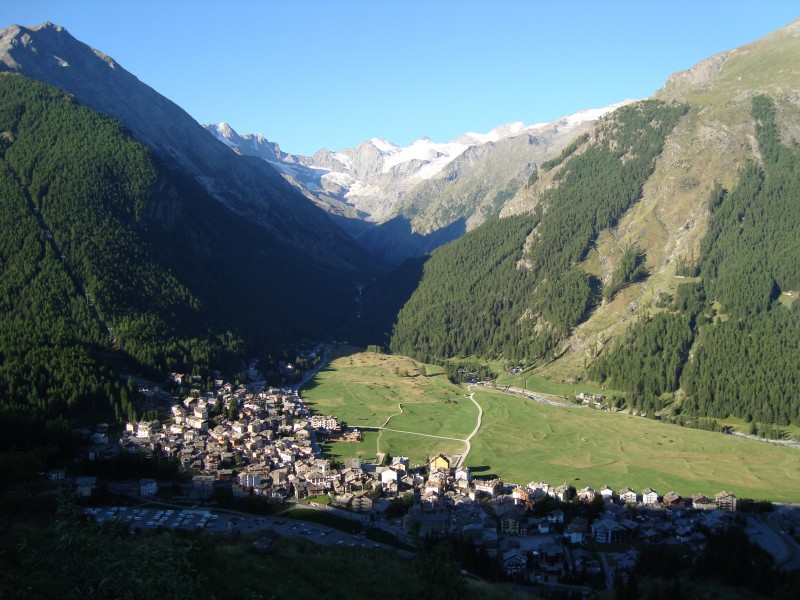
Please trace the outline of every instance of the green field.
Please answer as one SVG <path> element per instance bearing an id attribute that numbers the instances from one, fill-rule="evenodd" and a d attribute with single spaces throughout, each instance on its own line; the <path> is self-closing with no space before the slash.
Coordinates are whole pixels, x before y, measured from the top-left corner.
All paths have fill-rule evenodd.
<path id="1" fill-rule="evenodd" d="M 472 440 L 472 449 L 465 463 L 479 476 L 496 475 L 518 484 L 542 480 L 555 484 L 566 482 L 577 487 L 608 485 L 616 489 L 626 486 L 639 490 L 651 486 L 661 494 L 674 490 L 683 495 L 730 490 L 740 497 L 800 502 L 800 450 L 711 432 L 690 429 L 633 416 L 570 406 L 549 406 L 474 385 L 475 398 L 484 410 L 481 429 Z M 465 396 L 467 389 L 451 384 L 438 368 L 419 364 L 409 358 L 342 350 L 302 393 L 304 400 L 316 411 L 337 416 L 356 427 L 381 426 L 389 417 L 388 428 L 462 439 L 474 429 L 478 409 Z M 324 446 L 325 453 L 343 460 L 351 455 L 371 460 L 378 452 L 410 457 L 412 466 L 439 452 L 452 456 L 464 452 L 463 442 L 385 431 L 365 431 L 361 444 L 334 443 Z M 529 389 L 558 395 L 563 384 L 550 384 L 539 377 Z"/>
<path id="2" fill-rule="evenodd" d="M 528 370 L 518 374 L 503 372 L 497 379 L 497 386 L 510 386 L 551 396 L 563 397 L 568 396 L 573 397 L 582 392 L 595 394 L 612 395 L 622 395 L 619 391 L 607 389 L 599 384 L 590 382 L 568 383 L 552 380 Z"/>
<path id="3" fill-rule="evenodd" d="M 640 491 L 646 487 L 652 487 L 662 494 L 673 489 L 685 496 L 698 492 L 710 494 L 726 489 L 742 497 L 788 501 L 800 501 L 800 450 L 662 423 L 621 413 L 615 414 L 597 410 L 550 406 L 486 390 L 479 390 L 474 396 L 484 410 L 482 428 L 474 439 L 467 464 L 477 470 L 477 474 L 494 473 L 509 481 L 522 484 L 534 480 L 543 480 L 552 484 L 569 483 L 578 488 L 589 486 L 597 488 L 605 484 L 617 489 L 626 485 Z"/>
<path id="4" fill-rule="evenodd" d="M 422 364 L 405 357 L 363 352 L 345 346 L 333 353 L 327 366 L 301 392 L 304 403 L 316 412 L 335 415 L 352 427 L 363 428 L 386 426 L 391 429 L 460 440 L 466 438 L 477 423 L 478 409 L 465 395 L 465 391 L 449 382 L 441 368 Z M 393 431 L 364 431 L 362 443 L 332 443 L 323 448 L 327 454 L 338 459 L 357 456 L 363 459 L 374 458 L 377 453 L 408 456 L 413 464 L 423 464 L 431 456 L 441 452 L 450 456 L 463 452 L 465 445 L 458 441 L 398 433 Z"/>

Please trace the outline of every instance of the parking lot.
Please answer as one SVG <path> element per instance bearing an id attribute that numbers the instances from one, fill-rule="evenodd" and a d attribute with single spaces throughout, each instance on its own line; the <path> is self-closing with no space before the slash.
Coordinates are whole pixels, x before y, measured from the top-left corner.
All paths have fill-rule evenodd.
<path id="1" fill-rule="evenodd" d="M 240 533 L 245 534 L 263 531 L 273 531 L 282 536 L 303 539 L 320 544 L 367 548 L 386 548 L 383 544 L 369 540 L 358 534 L 352 534 L 317 524 L 277 517 L 247 516 L 219 513 L 206 509 L 173 509 L 118 507 L 96 507 L 84 509 L 86 514 L 92 516 L 98 522 L 117 520 L 128 524 L 131 531 L 142 531 L 162 529 L 202 530 L 211 533 L 227 534 Z"/>
<path id="2" fill-rule="evenodd" d="M 183 509 L 185 510 L 146 508 L 122 507 L 86 508 L 85 513 L 94 517 L 97 522 L 103 522 L 109 520 L 118 520 L 129 524 L 132 530 L 139 529 L 143 530 L 160 528 L 169 529 L 219 529 L 219 522 L 221 518 L 207 510 Z"/>

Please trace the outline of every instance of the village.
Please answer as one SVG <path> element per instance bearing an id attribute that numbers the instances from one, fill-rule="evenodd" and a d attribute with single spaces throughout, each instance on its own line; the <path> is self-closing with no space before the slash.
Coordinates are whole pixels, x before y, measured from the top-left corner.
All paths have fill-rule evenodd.
<path id="1" fill-rule="evenodd" d="M 197 385 L 171 407 L 168 423 L 155 420 L 128 423 L 113 451 L 149 456 L 158 455 L 178 461 L 181 470 L 194 474 L 184 486 L 185 496 L 195 503 L 211 504 L 220 497 L 242 500 L 253 497 L 276 503 L 300 502 L 384 529 L 406 545 L 430 536 L 464 540 L 477 552 L 490 557 L 506 577 L 522 581 L 557 584 L 566 581 L 580 585 L 611 586 L 616 575 L 630 571 L 638 555 L 634 547 L 643 543 L 680 545 L 685 551 L 699 553 L 705 548 L 706 536 L 733 526 L 749 528 L 748 521 L 736 515 L 740 500 L 725 490 L 710 498 L 700 493 L 685 497 L 675 491 L 596 488 L 538 482 L 516 485 L 495 478 L 487 480 L 474 477 L 469 468 L 440 453 L 424 465 L 410 465 L 408 457 L 390 456 L 384 465 L 352 458 L 338 465 L 322 455 L 318 441 L 330 439 L 358 439 L 360 433 L 330 415 L 311 414 L 298 394 L 298 386 L 275 388 L 258 379 L 255 365 L 251 365 L 249 381 L 235 386 L 216 378 L 213 388 L 202 393 Z M 162 481 L 144 477 L 134 494 L 145 500 L 158 497 Z M 112 453 L 102 426 L 94 436 L 91 460 Z M 91 496 L 97 478 L 81 476 L 76 480 L 78 495 Z"/>

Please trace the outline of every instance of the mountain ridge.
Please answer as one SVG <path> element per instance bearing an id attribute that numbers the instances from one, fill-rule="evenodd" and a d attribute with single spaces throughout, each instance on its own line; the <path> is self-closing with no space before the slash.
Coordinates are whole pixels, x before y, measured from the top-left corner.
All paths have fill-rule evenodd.
<path id="1" fill-rule="evenodd" d="M 487 133 L 467 132 L 448 142 L 435 142 L 425 136 L 401 147 L 382 138 L 370 138 L 353 147 L 335 151 L 324 148 L 309 156 L 287 154 L 261 134 L 239 134 L 224 122 L 204 127 L 236 152 L 261 158 L 277 169 L 307 197 L 328 212 L 368 250 L 394 262 L 429 251 L 444 241 L 455 239 L 444 231 L 456 231 L 459 222 L 463 222 L 465 231 L 477 226 L 497 210 L 527 180 L 537 164 L 548 160 L 601 116 L 631 102 L 627 100 L 603 108 L 584 110 L 549 123 L 529 125 L 517 122 L 498 125 Z M 409 222 L 410 230 L 383 227 L 398 219 Z M 388 248 L 387 235 L 398 248 Z"/>
<path id="2" fill-rule="evenodd" d="M 359 249 L 326 215 L 307 202 L 268 163 L 234 155 L 180 107 L 143 83 L 108 56 L 75 39 L 65 28 L 50 23 L 28 28 L 16 25 L 0 30 L 0 71 L 21 73 L 70 93 L 83 104 L 121 121 L 163 161 L 174 168 L 188 173 L 216 199 L 230 209 L 255 221 L 285 241 L 338 268 L 352 269 L 353 263 L 368 261 Z"/>

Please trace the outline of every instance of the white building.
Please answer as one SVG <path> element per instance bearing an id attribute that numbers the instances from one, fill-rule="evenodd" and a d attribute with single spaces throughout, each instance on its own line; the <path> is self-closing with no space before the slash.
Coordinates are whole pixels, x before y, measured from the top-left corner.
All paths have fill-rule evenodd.
<path id="1" fill-rule="evenodd" d="M 156 421 L 141 421 L 137 424 L 136 433 L 136 437 L 141 438 L 149 438 L 152 434 L 158 427 L 159 423 Z"/>
<path id="2" fill-rule="evenodd" d="M 654 489 L 650 488 L 646 488 L 643 492 L 642 497 L 642 503 L 645 505 L 653 505 L 657 504 L 658 500 L 658 494 Z"/>
<path id="3" fill-rule="evenodd" d="M 620 500 L 624 503 L 629 504 L 633 504 L 637 502 L 637 495 L 635 491 L 629 488 L 625 487 L 620 490 L 619 495 Z"/>
<path id="4" fill-rule="evenodd" d="M 262 478 L 260 474 L 243 472 L 239 474 L 239 482 L 242 487 L 247 488 L 254 488 L 259 486 L 262 482 Z"/>
<path id="5" fill-rule="evenodd" d="M 318 415 L 313 415 L 310 420 L 311 427 L 314 429 L 325 429 L 329 431 L 335 430 L 339 428 L 339 423 L 337 418 L 332 416 Z"/>
<path id="6" fill-rule="evenodd" d="M 455 474 L 455 481 L 462 480 L 468 482 L 468 483 L 472 481 L 472 477 L 470 469 L 462 466 L 456 469 Z"/>

